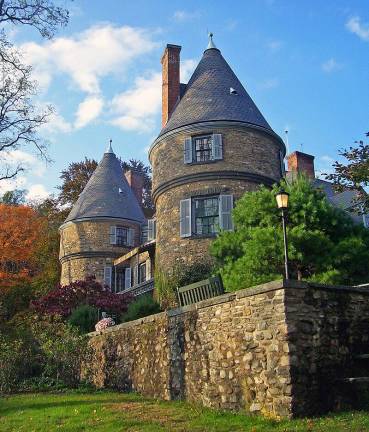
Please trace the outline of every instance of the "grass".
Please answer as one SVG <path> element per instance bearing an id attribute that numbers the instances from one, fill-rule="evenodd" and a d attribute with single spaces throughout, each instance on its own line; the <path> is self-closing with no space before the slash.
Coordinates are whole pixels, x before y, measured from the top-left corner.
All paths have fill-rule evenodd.
<path id="1" fill-rule="evenodd" d="M 236 432 L 240 431 L 255 432 L 271 431 L 280 432 L 321 431 L 321 432 L 358 431 L 369 431 L 369 412 L 363 411 L 342 413 L 311 419 L 302 419 L 290 421 L 275 421 L 256 416 L 249 416 L 245 414 L 218 411 L 207 409 L 182 402 L 165 402 L 144 398 L 134 394 L 127 394 L 103 391 L 105 392 L 85 393 L 70 392 L 56 394 L 48 393 L 16 395 L 0 399 L 0 432 L 41 432 L 66 431 L 70 432 L 91 431 L 116 432 L 120 431 L 129 432 L 159 432 L 163 431 L 178 432 L 190 431 L 195 432 Z"/>

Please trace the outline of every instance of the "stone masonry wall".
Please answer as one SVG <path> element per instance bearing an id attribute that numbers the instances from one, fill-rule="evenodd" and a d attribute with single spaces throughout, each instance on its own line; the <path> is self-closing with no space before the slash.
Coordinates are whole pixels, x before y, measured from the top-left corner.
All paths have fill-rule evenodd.
<path id="1" fill-rule="evenodd" d="M 104 275 L 104 266 L 111 266 L 114 259 L 128 252 L 131 248 L 118 246 L 110 244 L 110 226 L 117 225 L 135 229 L 135 245 L 140 244 L 140 226 L 130 221 L 113 219 L 111 220 L 96 220 L 69 222 L 61 227 L 60 232 L 60 251 L 59 256 L 61 263 L 61 284 L 64 285 L 76 280 L 83 279 L 87 276 L 91 275 L 95 275 L 97 279 L 102 282 Z"/>
<path id="2" fill-rule="evenodd" d="M 239 199 L 245 192 L 256 190 L 258 185 L 251 182 L 232 180 L 214 180 L 191 183 L 176 187 L 159 196 L 156 206 L 156 221 L 157 225 L 156 234 L 156 262 L 158 267 L 165 271 L 170 271 L 178 265 L 183 265 L 210 259 L 209 247 L 214 237 L 198 237 L 180 238 L 180 200 L 192 197 L 196 195 L 209 195 L 215 191 L 217 194 L 222 193 L 232 193 L 235 200 Z"/>
<path id="3" fill-rule="evenodd" d="M 180 238 L 180 219 L 179 214 L 180 200 L 198 195 L 218 195 L 222 193 L 232 194 L 235 200 L 239 198 L 247 191 L 254 190 L 267 178 L 269 183 L 278 181 L 281 175 L 280 156 L 281 147 L 279 141 L 274 137 L 262 131 L 235 125 L 209 128 L 199 124 L 160 139 L 152 149 L 150 153 L 150 159 L 153 169 L 153 196 L 155 200 L 157 228 L 156 248 L 156 259 L 157 267 L 164 271 L 171 272 L 177 264 L 190 263 L 200 260 L 210 260 L 210 255 L 208 249 L 211 238 L 204 236 L 185 238 Z M 217 133 L 222 134 L 223 148 L 223 159 L 204 163 L 185 164 L 183 158 L 185 137 Z M 199 179 L 192 179 L 188 176 L 214 173 L 214 178 Z M 185 185 L 180 183 L 182 176 L 187 176 Z M 233 178 L 227 177 L 226 173 L 234 174 Z M 175 180 L 180 182 L 176 184 L 169 183 Z"/>
<path id="4" fill-rule="evenodd" d="M 290 416 L 313 414 L 332 407 L 328 402 L 333 400 L 339 388 L 336 384 L 337 379 L 347 374 L 351 356 L 361 351 L 367 344 L 369 333 L 369 291 L 364 289 L 319 286 L 291 281 L 285 282 L 278 281 L 207 300 L 185 308 L 172 310 L 111 328 L 101 333 L 91 333 L 91 343 L 96 357 L 87 370 L 98 387 L 114 387 L 129 391 L 133 390 L 149 396 L 165 399 L 185 399 L 214 408 L 237 410 L 241 409 L 273 416 Z"/>

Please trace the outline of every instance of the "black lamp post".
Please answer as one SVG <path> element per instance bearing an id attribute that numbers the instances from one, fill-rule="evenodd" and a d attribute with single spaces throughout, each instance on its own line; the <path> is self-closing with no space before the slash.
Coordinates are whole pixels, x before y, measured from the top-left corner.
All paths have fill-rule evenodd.
<path id="1" fill-rule="evenodd" d="M 285 278 L 289 280 L 288 258 L 288 245 L 287 241 L 286 224 L 286 211 L 288 207 L 288 204 L 289 194 L 282 189 L 276 194 L 276 199 L 278 208 L 281 209 L 282 215 L 282 224 L 283 228 L 284 244 L 285 266 Z"/>

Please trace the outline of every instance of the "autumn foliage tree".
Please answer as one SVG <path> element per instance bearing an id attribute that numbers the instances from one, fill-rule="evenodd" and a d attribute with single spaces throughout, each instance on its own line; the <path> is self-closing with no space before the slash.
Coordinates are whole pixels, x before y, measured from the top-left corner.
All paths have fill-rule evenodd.
<path id="1" fill-rule="evenodd" d="M 36 270 L 34 259 L 34 253 L 45 226 L 45 220 L 37 214 L 37 212 L 30 207 L 21 205 L 16 206 L 0 204 L 0 287 L 8 287 L 13 285 L 22 280 L 29 280 Z"/>

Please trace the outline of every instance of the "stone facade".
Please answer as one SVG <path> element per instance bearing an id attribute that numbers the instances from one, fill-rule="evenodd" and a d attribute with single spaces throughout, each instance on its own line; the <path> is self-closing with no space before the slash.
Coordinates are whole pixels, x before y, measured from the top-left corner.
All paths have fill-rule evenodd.
<path id="1" fill-rule="evenodd" d="M 336 381 L 350 373 L 350 360 L 354 354 L 367 352 L 369 332 L 369 291 L 365 289 L 323 286 L 292 281 L 286 282 L 277 281 L 265 285 L 240 291 L 204 301 L 188 307 L 169 311 L 129 323 L 116 326 L 101 333 L 91 333 L 91 343 L 96 356 L 89 373 L 98 387 L 116 387 L 129 391 L 134 390 L 148 396 L 166 399 L 184 399 L 215 408 L 236 410 L 243 409 L 268 415 L 289 417 L 319 413 L 334 408 L 341 387 Z"/>
<path id="2" fill-rule="evenodd" d="M 156 207 L 157 233 L 157 265 L 164 270 L 171 270 L 174 264 L 179 262 L 186 263 L 193 262 L 200 257 L 208 259 L 208 248 L 211 238 L 181 238 L 179 229 L 180 223 L 179 208 L 181 199 L 190 198 L 197 195 L 218 195 L 222 193 L 232 194 L 235 200 L 242 196 L 246 191 L 254 190 L 261 184 L 271 185 L 281 179 L 281 152 L 285 151 L 281 144 L 279 138 L 270 133 L 242 125 L 234 125 L 225 124 L 221 126 L 217 123 L 204 125 L 199 124 L 187 127 L 159 138 L 154 144 L 150 153 L 150 161 L 153 167 L 153 196 Z M 223 153 L 223 159 L 206 163 L 184 164 L 184 143 L 185 137 L 217 133 L 222 135 Z"/>
<path id="3" fill-rule="evenodd" d="M 61 284 L 65 285 L 73 281 L 83 279 L 90 275 L 95 275 L 98 281 L 103 282 L 104 274 L 104 266 L 113 266 L 113 260 L 129 251 L 132 247 L 122 247 L 110 244 L 110 226 L 121 226 L 134 229 L 135 234 L 134 239 L 134 246 L 140 244 L 141 229 L 140 224 L 131 221 L 108 218 L 104 220 L 97 220 L 77 221 L 69 222 L 61 226 L 60 231 L 60 252 L 59 256 L 61 264 Z"/>

